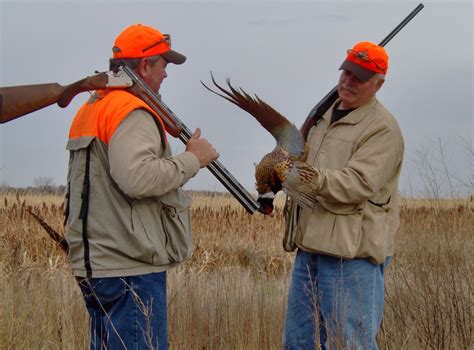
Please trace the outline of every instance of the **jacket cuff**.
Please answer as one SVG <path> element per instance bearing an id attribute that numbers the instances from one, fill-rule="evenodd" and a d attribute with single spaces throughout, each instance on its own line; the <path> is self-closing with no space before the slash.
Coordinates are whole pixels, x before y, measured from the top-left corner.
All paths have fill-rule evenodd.
<path id="1" fill-rule="evenodd" d="M 175 156 L 174 157 L 176 161 L 180 162 L 184 171 L 185 182 L 197 174 L 197 173 L 200 169 L 200 164 L 198 158 L 192 153 L 188 151 L 185 152 Z"/>

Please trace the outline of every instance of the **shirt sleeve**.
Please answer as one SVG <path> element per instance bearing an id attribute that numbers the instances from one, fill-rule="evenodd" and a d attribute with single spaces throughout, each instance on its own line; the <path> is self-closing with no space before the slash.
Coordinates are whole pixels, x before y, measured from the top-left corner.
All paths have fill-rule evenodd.
<path id="1" fill-rule="evenodd" d="M 111 176 L 125 194 L 133 198 L 139 199 L 144 197 L 159 196 L 183 185 L 199 171 L 200 167 L 198 159 L 190 152 L 184 152 L 175 156 L 163 158 L 164 149 L 160 133 L 151 114 L 145 110 L 139 109 L 130 113 L 121 123 L 116 130 L 109 143 L 108 153 Z"/>

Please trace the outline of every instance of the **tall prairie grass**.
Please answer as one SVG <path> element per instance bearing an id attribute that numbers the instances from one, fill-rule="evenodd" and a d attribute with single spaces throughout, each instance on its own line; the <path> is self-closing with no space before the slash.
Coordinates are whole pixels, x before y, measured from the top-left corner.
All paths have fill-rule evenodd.
<path id="1" fill-rule="evenodd" d="M 168 291 L 170 348 L 176 349 L 281 349 L 281 336 L 293 255 L 284 252 L 281 243 L 284 221 L 280 199 L 274 216 L 248 215 L 233 199 L 223 195 L 195 194 L 192 208 L 195 249 L 192 259 L 168 274 Z M 382 330 L 379 335 L 380 349 L 470 349 L 473 340 L 472 265 L 474 214 L 472 203 L 465 201 L 420 201 L 405 199 L 401 212 L 402 223 L 396 244 L 396 253 L 386 275 L 386 307 Z M 58 196 L 35 195 L 19 191 L 0 193 L 0 301 L 3 309 L 0 315 L 0 349 L 88 349 L 88 320 L 81 296 L 63 253 L 27 211 L 31 209 L 60 232 L 62 225 L 62 198 Z"/>

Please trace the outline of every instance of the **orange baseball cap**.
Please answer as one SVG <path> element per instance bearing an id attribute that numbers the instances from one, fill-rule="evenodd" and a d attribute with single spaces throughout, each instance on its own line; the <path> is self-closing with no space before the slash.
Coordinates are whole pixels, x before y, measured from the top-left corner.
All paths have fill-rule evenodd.
<path id="1" fill-rule="evenodd" d="M 161 55 L 168 62 L 176 64 L 183 64 L 187 57 L 171 49 L 171 40 L 170 35 L 161 33 L 160 31 L 149 26 L 139 24 L 135 24 L 128 27 L 117 36 L 112 49 L 113 54 L 113 58 L 117 59 L 138 58 L 148 57 L 157 55 Z"/>
<path id="2" fill-rule="evenodd" d="M 347 55 L 345 60 L 340 67 L 339 70 L 348 70 L 355 74 L 358 79 L 364 82 L 370 79 L 374 75 L 378 73 L 381 74 L 386 74 L 388 70 L 388 56 L 384 48 L 373 43 L 369 42 L 359 42 L 351 49 L 347 50 Z"/>

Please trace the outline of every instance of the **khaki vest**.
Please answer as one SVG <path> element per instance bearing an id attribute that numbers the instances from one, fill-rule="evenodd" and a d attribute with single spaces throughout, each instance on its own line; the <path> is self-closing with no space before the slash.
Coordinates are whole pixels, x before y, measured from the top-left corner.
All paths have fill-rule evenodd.
<path id="1" fill-rule="evenodd" d="M 116 129 L 127 115 L 135 109 L 146 109 L 154 118 L 163 142 L 161 157 L 171 157 L 171 150 L 167 142 L 163 124 L 158 115 L 141 100 L 133 95 L 123 90 L 103 90 L 95 93 L 79 110 L 71 126 L 67 148 L 70 152 L 68 175 L 68 190 L 66 198 L 66 224 L 65 235 L 69 245 L 69 258 L 75 277 L 114 277 L 144 274 L 163 271 L 189 258 L 192 253 L 191 222 L 188 209 L 191 203 L 190 197 L 180 188 L 171 191 L 161 196 L 138 199 L 130 198 L 122 192 L 110 175 L 110 167 L 107 154 L 108 145 Z"/>

